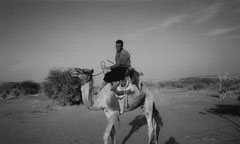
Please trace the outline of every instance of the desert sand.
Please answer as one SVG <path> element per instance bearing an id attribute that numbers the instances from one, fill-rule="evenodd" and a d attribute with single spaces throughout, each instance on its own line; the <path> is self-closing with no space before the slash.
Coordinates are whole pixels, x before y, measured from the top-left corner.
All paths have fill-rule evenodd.
<path id="1" fill-rule="evenodd" d="M 4 100 L 0 100 L 0 144 L 98 144 L 103 143 L 102 137 L 107 121 L 102 111 L 91 111 L 87 109 L 82 105 L 78 106 L 67 106 L 63 107 L 54 105 L 46 96 L 39 94 L 40 95 L 25 96 L 18 98 Z M 229 95 L 223 99 L 219 99 L 216 92 L 206 91 L 162 90 L 152 88 L 151 91 L 155 96 L 155 102 L 162 119 L 162 125 L 159 134 L 159 144 L 239 144 L 240 140 L 240 104 L 234 96 Z M 117 144 L 146 144 L 148 139 L 147 134 L 147 129 L 146 120 L 140 108 L 134 111 L 125 113 L 120 116 L 120 123 L 115 123 L 117 134 Z"/>

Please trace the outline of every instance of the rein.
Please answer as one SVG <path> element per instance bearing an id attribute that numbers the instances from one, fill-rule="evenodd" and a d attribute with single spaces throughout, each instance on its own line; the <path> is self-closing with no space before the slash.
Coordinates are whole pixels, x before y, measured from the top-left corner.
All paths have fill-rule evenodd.
<path id="1" fill-rule="evenodd" d="M 103 73 L 104 72 L 100 72 L 94 75 L 91 76 L 97 76 Z"/>
<path id="2" fill-rule="evenodd" d="M 101 67 L 106 67 L 106 65 L 104 61 L 101 61 Z M 94 75 L 91 76 L 97 76 L 103 73 L 103 71 L 98 73 Z M 113 64 L 114 64 L 112 61 L 108 60 L 107 61 L 109 62 Z"/>

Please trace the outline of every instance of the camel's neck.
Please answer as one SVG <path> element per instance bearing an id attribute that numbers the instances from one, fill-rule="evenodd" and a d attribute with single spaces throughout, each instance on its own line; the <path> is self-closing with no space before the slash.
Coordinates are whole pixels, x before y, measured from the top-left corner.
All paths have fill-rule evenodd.
<path id="1" fill-rule="evenodd" d="M 84 85 L 83 84 L 81 88 L 82 94 L 82 98 L 83 102 L 88 108 L 92 107 L 93 103 L 92 97 L 93 93 L 92 89 L 93 91 L 93 81 L 88 81 L 90 82 L 86 82 Z"/>
<path id="2" fill-rule="evenodd" d="M 113 92 L 111 91 L 111 87 L 112 87 L 110 83 L 105 86 L 99 93 L 95 95 L 93 91 L 93 82 L 88 82 L 83 85 L 82 85 L 81 89 L 82 93 L 82 98 L 84 105 L 86 105 L 89 109 L 96 110 L 96 111 L 101 110 L 107 107 L 106 104 L 105 100 L 109 98 L 106 97 L 112 97 Z"/>

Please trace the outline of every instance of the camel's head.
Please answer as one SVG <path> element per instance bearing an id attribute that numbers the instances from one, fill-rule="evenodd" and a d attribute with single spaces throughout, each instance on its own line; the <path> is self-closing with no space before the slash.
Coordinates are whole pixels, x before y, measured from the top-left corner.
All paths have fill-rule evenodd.
<path id="1" fill-rule="evenodd" d="M 86 69 L 74 68 L 70 71 L 70 75 L 73 77 L 76 77 L 83 81 L 87 82 L 91 80 L 92 79 L 92 75 L 94 71 L 93 69 Z"/>

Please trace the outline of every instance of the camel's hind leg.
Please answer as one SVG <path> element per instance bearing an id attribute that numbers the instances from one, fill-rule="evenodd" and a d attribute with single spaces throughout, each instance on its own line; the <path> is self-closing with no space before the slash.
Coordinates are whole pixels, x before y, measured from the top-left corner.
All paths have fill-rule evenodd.
<path id="1" fill-rule="evenodd" d="M 119 112 L 118 111 L 114 111 L 104 110 L 105 114 L 108 119 L 108 123 L 104 133 L 103 140 L 104 140 L 104 144 L 108 144 L 108 140 L 109 136 L 111 136 L 112 142 L 114 144 L 116 144 L 115 129 L 114 124 L 116 120 L 118 117 Z"/>
<path id="2" fill-rule="evenodd" d="M 162 119 L 159 112 L 158 111 L 155 106 L 155 103 L 153 103 L 153 117 L 154 121 L 152 121 L 156 123 L 153 125 L 157 128 L 155 128 L 155 134 L 154 132 L 155 137 L 154 138 L 156 139 L 153 139 L 157 142 L 156 143 L 158 142 L 158 138 L 160 130 L 160 129 L 163 125 Z"/>
<path id="3" fill-rule="evenodd" d="M 157 134 L 156 130 L 157 128 L 157 124 L 154 118 L 153 117 L 153 110 L 154 106 L 153 97 L 151 94 L 147 94 L 145 98 L 145 102 L 143 110 L 147 121 L 148 127 L 148 144 L 157 144 Z"/>

